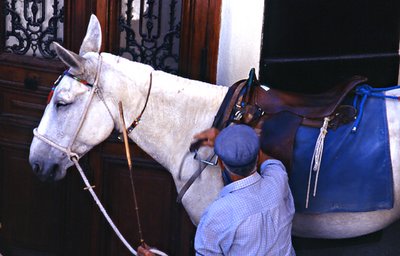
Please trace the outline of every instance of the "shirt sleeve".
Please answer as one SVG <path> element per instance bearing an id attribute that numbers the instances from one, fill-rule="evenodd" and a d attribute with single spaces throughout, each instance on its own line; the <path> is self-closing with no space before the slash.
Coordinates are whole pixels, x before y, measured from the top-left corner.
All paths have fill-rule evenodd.
<path id="1" fill-rule="evenodd" d="M 223 255 L 221 248 L 219 246 L 219 239 L 220 233 L 219 235 L 211 224 L 207 221 L 202 222 L 201 220 L 197 229 L 195 239 L 195 246 L 196 256 L 209 256 L 207 255 L 214 256 L 218 256 Z"/>
<path id="2" fill-rule="evenodd" d="M 217 200 L 208 207 L 203 215 L 197 228 L 195 239 L 195 245 L 196 255 L 204 255 L 217 256 L 226 254 L 230 247 L 233 239 L 234 233 L 231 229 L 233 227 L 227 223 L 226 216 L 229 216 L 231 209 L 225 202 L 224 200 Z"/>
<path id="3" fill-rule="evenodd" d="M 278 177 L 286 180 L 287 182 L 287 174 L 285 166 L 282 163 L 282 162 L 276 159 L 268 159 L 261 164 L 260 171 L 261 176 L 265 177 L 266 176 L 271 176 Z"/>

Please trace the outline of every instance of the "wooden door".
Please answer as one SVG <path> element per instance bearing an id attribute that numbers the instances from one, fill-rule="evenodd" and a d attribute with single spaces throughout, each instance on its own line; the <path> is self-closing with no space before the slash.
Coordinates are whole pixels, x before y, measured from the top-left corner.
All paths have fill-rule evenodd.
<path id="1" fill-rule="evenodd" d="M 83 190 L 83 184 L 75 168 L 71 168 L 64 180 L 54 183 L 41 183 L 33 174 L 28 162 L 29 149 L 33 128 L 37 126 L 46 104 L 46 99 L 53 82 L 66 67 L 52 55 L 51 49 L 38 39 L 40 34 L 27 39 L 19 23 L 20 18 L 25 27 L 30 22 L 31 34 L 36 32 L 43 10 L 50 9 L 50 15 L 57 19 L 58 30 L 46 30 L 48 19 L 44 19 L 43 38 L 61 42 L 67 48 L 78 53 L 91 13 L 95 13 L 101 22 L 103 33 L 103 50 L 117 54 L 121 52 L 120 22 L 122 1 L 111 0 L 83 1 L 78 0 L 48 1 L 27 0 L 23 1 L 8 0 L 0 3 L 1 12 L 0 21 L 0 253 L 6 256 L 29 255 L 129 255 L 127 250 L 113 233 L 93 202 L 87 191 Z M 132 143 L 134 178 L 137 189 L 141 223 L 145 241 L 172 255 L 193 255 L 193 241 L 195 230 L 182 206 L 175 203 L 176 190 L 170 175 L 166 170 Z M 92 150 L 81 162 L 97 193 L 112 217 L 133 247 L 138 245 L 138 234 L 123 146 L 113 134 L 109 139 Z M 220 1 L 195 1 L 183 0 L 180 4 L 182 20 L 179 27 L 180 42 L 178 64 L 175 72 L 184 76 L 209 81 L 215 81 L 217 38 Z M 195 23 L 202 20 L 206 23 Z M 15 12 L 19 8 L 24 11 Z"/>
<path id="2" fill-rule="evenodd" d="M 42 8 L 48 8 L 52 9 L 54 25 L 61 27 L 70 20 L 63 17 L 61 5 L 56 5 L 52 8 L 36 1 L 27 1 L 24 7 L 21 1 L 2 1 L 1 11 L 0 83 L 0 218 L 1 225 L 0 234 L 0 252 L 6 255 L 61 255 L 75 252 L 72 248 L 68 250 L 68 241 L 77 241 L 87 241 L 88 229 L 83 228 L 77 237 L 70 236 L 70 232 L 74 229 L 66 220 L 71 216 L 69 211 L 77 201 L 69 201 L 69 187 L 75 186 L 75 181 L 70 178 L 58 183 L 52 184 L 40 183 L 34 176 L 28 163 L 29 145 L 32 138 L 32 129 L 37 126 L 46 104 L 46 98 L 52 83 L 64 68 L 60 62 L 54 59 L 53 55 L 46 44 L 54 40 L 63 40 L 68 43 L 68 38 L 64 38 L 59 29 L 54 32 L 49 29 L 41 27 L 41 24 L 46 23 Z M 25 18 L 21 18 L 21 12 L 15 12 L 15 10 L 26 10 Z M 84 207 L 79 209 L 84 213 Z M 23 25 L 21 20 L 26 21 Z"/>

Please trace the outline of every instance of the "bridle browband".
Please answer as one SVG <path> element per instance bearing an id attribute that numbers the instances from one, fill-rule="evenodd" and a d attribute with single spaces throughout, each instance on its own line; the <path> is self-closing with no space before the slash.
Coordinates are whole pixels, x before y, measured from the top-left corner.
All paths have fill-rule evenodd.
<path id="1" fill-rule="evenodd" d="M 87 86 L 92 87 L 93 87 L 93 84 L 90 83 L 85 80 L 78 77 L 69 72 L 69 70 L 65 70 L 62 75 L 59 76 L 54 83 L 48 96 L 47 100 L 47 104 L 49 104 L 51 100 L 55 90 L 56 89 L 58 85 L 61 81 L 64 76 L 67 76 Z"/>

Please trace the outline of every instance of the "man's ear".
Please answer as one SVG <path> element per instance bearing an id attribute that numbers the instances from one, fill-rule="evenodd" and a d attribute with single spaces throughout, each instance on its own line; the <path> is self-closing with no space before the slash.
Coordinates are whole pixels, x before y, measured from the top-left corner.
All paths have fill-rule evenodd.
<path id="1" fill-rule="evenodd" d="M 225 167 L 223 161 L 219 158 L 218 159 L 218 164 L 222 171 Z"/>

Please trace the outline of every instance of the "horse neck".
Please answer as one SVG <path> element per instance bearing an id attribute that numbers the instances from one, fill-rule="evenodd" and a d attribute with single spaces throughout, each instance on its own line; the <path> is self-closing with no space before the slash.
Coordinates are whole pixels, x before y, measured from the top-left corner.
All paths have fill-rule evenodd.
<path id="1" fill-rule="evenodd" d="M 112 79 L 113 87 L 108 90 L 113 90 L 114 97 L 123 102 L 126 125 L 131 124 L 143 108 L 150 84 L 150 75 L 152 79 L 151 90 L 147 106 L 138 125 L 129 136 L 136 144 L 157 161 L 170 171 L 174 178 L 177 174 L 181 163 L 188 150 L 194 134 L 210 127 L 226 93 L 229 88 L 183 78 L 160 71 L 154 71 L 150 66 L 125 60 L 119 60 L 115 55 L 111 60 L 118 60 L 119 64 L 111 62 L 109 66 L 119 70 L 113 75 L 107 75 Z M 117 83 L 119 87 L 116 91 Z"/>

